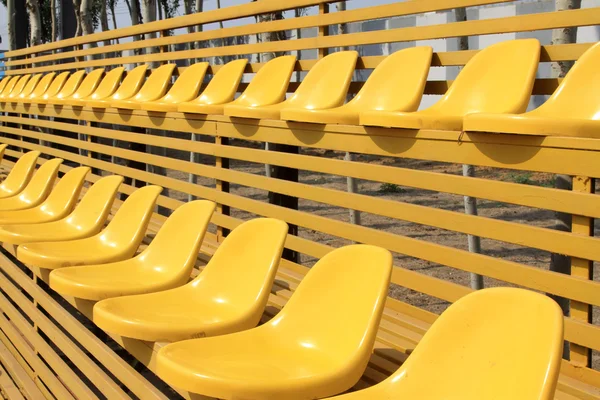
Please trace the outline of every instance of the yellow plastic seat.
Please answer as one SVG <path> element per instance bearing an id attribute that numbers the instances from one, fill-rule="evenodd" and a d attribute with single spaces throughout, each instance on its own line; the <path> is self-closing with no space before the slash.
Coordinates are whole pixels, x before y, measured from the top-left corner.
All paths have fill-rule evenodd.
<path id="1" fill-rule="evenodd" d="M 22 76 L 18 75 L 11 77 L 11 78 L 7 83 L 4 89 L 0 95 L 0 102 L 4 102 L 6 98 L 10 95 L 18 81 L 20 80 Z"/>
<path id="2" fill-rule="evenodd" d="M 56 97 L 48 99 L 48 104 L 65 105 L 78 104 L 78 100 L 90 96 L 97 88 L 105 72 L 103 68 L 99 68 L 94 70 L 87 74 L 81 83 L 72 94 L 63 96 L 57 95 Z"/>
<path id="3" fill-rule="evenodd" d="M 45 200 L 52 189 L 55 180 L 58 174 L 59 168 L 63 160 L 55 158 L 47 161 L 39 167 L 25 188 L 18 194 L 14 196 L 0 199 L 0 211 L 12 211 L 29 209 L 38 206 Z"/>
<path id="4" fill-rule="evenodd" d="M 28 99 L 38 97 L 44 94 L 48 89 L 53 80 L 56 75 L 54 72 L 52 72 L 42 76 L 41 77 L 38 82 L 34 84 L 34 86 L 31 91 L 27 92 L 27 86 L 23 91 L 17 98 L 12 100 L 12 102 L 28 102 Z M 28 86 L 34 81 L 35 76 L 30 82 Z"/>
<path id="5" fill-rule="evenodd" d="M 31 77 L 26 83 L 22 90 L 18 91 L 20 92 L 16 94 L 16 90 L 12 93 L 6 97 L 6 102 L 15 103 L 20 99 L 25 97 L 31 94 L 36 86 L 42 77 L 42 74 L 36 74 Z"/>
<path id="6" fill-rule="evenodd" d="M 563 339 L 563 316 L 557 304 L 546 296 L 522 289 L 506 288 L 493 288 L 478 291 L 468 295 L 454 303 L 437 319 L 399 370 L 386 380 L 372 387 L 349 394 L 334 397 L 341 400 L 378 399 L 443 399 L 447 400 L 518 399 L 553 400 L 561 362 Z"/>
<path id="7" fill-rule="evenodd" d="M 381 111 L 394 111 L 411 112 L 418 109 L 427 79 L 432 57 L 432 48 L 428 46 L 419 46 L 398 51 L 387 57 L 376 67 L 361 89 L 351 101 L 340 107 L 328 109 L 289 108 L 281 111 L 281 119 L 285 120 L 329 124 L 340 124 L 359 125 L 359 113 L 372 110 Z"/>
<path id="8" fill-rule="evenodd" d="M 7 144 L 0 144 L 0 162 L 3 159 L 5 151 L 8 146 Z"/>
<path id="9" fill-rule="evenodd" d="M 289 226 L 281 220 L 261 218 L 246 222 L 234 229 L 219 247 L 200 275 L 187 285 L 160 292 L 114 298 L 103 300 L 94 306 L 93 321 L 105 331 L 128 337 L 149 341 L 172 341 L 225 334 L 253 328 L 257 325 L 264 310 L 282 253 Z M 155 289 L 161 290 L 158 282 L 166 278 L 147 272 L 129 278 L 134 281 L 126 285 L 123 275 L 117 276 L 116 289 L 110 289 L 108 280 L 103 285 L 104 294 L 119 295 L 119 288 L 123 288 L 123 295 L 132 292 L 133 286 L 138 286 L 137 292 L 141 293 Z M 178 276 L 171 286 L 185 284 L 184 276 Z M 105 278 L 114 278 L 113 274 L 116 270 L 112 270 Z M 183 275 L 189 279 L 190 266 Z M 163 256 L 173 256 L 174 252 L 168 251 Z M 197 252 L 192 257 L 196 258 Z"/>
<path id="10" fill-rule="evenodd" d="M 4 94 L 0 96 L 1 99 L 6 102 L 10 99 L 17 97 L 22 91 L 30 79 L 31 78 L 31 74 L 27 74 L 19 77 L 19 78 L 16 82 L 11 91 L 5 95 Z"/>
<path id="11" fill-rule="evenodd" d="M 1 95 L 6 86 L 12 78 L 11 76 L 5 76 L 0 82 L 0 95 Z"/>
<path id="12" fill-rule="evenodd" d="M 162 188 L 157 186 L 147 186 L 135 191 L 121 206 L 107 227 L 99 233 L 93 236 L 76 240 L 56 242 L 39 242 L 20 245 L 17 249 L 17 258 L 24 263 L 37 267 L 47 269 L 53 269 L 70 266 L 104 264 L 132 258 L 144 237 L 146 229 L 152 215 L 154 206 Z"/>
<path id="13" fill-rule="evenodd" d="M 0 185 L 0 199 L 2 199 L 14 196 L 21 192 L 28 184 L 35 169 L 37 160 L 40 154 L 40 151 L 31 151 L 26 153 L 19 158 L 13 166 L 8 175 Z M 4 144 L 4 149 L 7 147 Z"/>
<path id="14" fill-rule="evenodd" d="M 122 176 L 114 175 L 99 179 L 85 194 L 73 212 L 65 218 L 52 222 L 33 224 L 20 224 L 0 226 L 0 242 L 9 243 L 15 245 L 37 242 L 51 242 L 75 240 L 96 235 L 102 228 L 108 217 L 115 198 L 116 193 L 123 180 Z"/>
<path id="15" fill-rule="evenodd" d="M 247 59 L 239 59 L 230 62 L 221 67 L 212 78 L 208 85 L 199 97 L 191 101 L 179 103 L 177 106 L 177 111 L 186 113 L 207 114 L 214 114 L 216 115 L 223 114 L 223 108 L 224 104 L 230 103 L 234 98 L 245 69 L 247 63 Z"/>
<path id="16" fill-rule="evenodd" d="M 118 67 L 107 72 L 98 84 L 97 88 L 90 94 L 86 96 L 82 95 L 85 94 L 81 91 L 81 87 L 74 95 L 67 99 L 64 99 L 62 104 L 68 104 L 74 106 L 81 107 L 85 106 L 87 101 L 90 100 L 94 101 L 107 98 L 114 94 L 118 88 L 124 72 L 124 67 Z"/>
<path id="17" fill-rule="evenodd" d="M 461 131 L 463 127 L 463 119 L 467 114 L 484 112 L 489 113 L 519 113 L 525 111 L 529 102 L 539 62 L 540 44 L 537 39 L 521 39 L 502 42 L 490 46 L 477 53 L 465 66 L 444 96 L 431 107 L 415 112 L 369 111 L 360 113 L 360 125 L 418 129 L 447 130 Z"/>
<path id="18" fill-rule="evenodd" d="M 143 64 L 129 71 L 114 94 L 109 95 L 105 97 L 101 97 L 98 89 L 91 97 L 84 99 L 86 107 L 103 108 L 109 108 L 112 101 L 129 99 L 138 93 L 144 82 L 148 65 Z"/>
<path id="19" fill-rule="evenodd" d="M 166 95 L 159 100 L 146 102 L 142 103 L 142 110 L 164 112 L 177 111 L 177 104 L 189 101 L 193 99 L 197 96 L 199 91 L 208 67 L 208 63 L 202 62 L 193 65 L 185 69 L 183 73 L 180 75 Z"/>
<path id="20" fill-rule="evenodd" d="M 41 97 L 36 99 L 32 99 L 32 102 L 43 104 L 47 104 L 53 102 L 54 100 L 66 98 L 70 96 L 75 92 L 82 82 L 85 76 L 85 70 L 80 70 L 70 75 L 60 90 L 54 95 L 52 97 L 49 89 L 46 94 Z"/>
<path id="21" fill-rule="evenodd" d="M 208 396 L 224 399 L 312 399 L 325 397 L 340 393 L 352 387 L 361 377 L 369 361 L 383 310 L 392 269 L 392 256 L 386 249 L 365 245 L 352 245 L 335 250 L 323 257 L 306 275 L 286 305 L 271 321 L 254 329 L 229 335 L 183 341 L 166 345 L 157 354 L 157 375 L 173 387 Z"/>
<path id="22" fill-rule="evenodd" d="M 237 103 L 225 107 L 225 115 L 229 116 L 262 119 L 279 119 L 282 111 L 289 109 L 327 109 L 341 106 L 345 100 L 355 67 L 358 55 L 357 51 L 343 51 L 331 54 L 318 61 L 306 76 L 293 95 L 284 101 L 269 105 L 250 105 Z"/>
<path id="23" fill-rule="evenodd" d="M 38 88 L 29 96 L 21 100 L 26 103 L 42 103 L 48 99 L 57 95 L 61 91 L 69 77 L 70 73 L 68 72 L 63 72 L 56 76 L 49 85 L 47 89 L 43 91 L 41 85 L 38 85 Z"/>
<path id="24" fill-rule="evenodd" d="M 91 168 L 83 166 L 73 169 L 64 175 L 60 180 L 44 202 L 36 207 L 17 211 L 0 211 L 0 226 L 12 224 L 32 224 L 54 221 L 63 218 L 70 213 L 78 199 L 86 176 L 89 172 Z"/>
<path id="25" fill-rule="evenodd" d="M 110 106 L 115 108 L 136 110 L 141 109 L 142 102 L 147 102 L 154 101 L 164 96 L 170 85 L 171 78 L 176 65 L 174 64 L 165 64 L 154 70 L 136 95 L 129 99 L 125 100 L 117 100 L 111 101 Z"/>
<path id="26" fill-rule="evenodd" d="M 187 203 L 178 208 L 166 221 L 148 247 L 134 258 L 109 264 L 62 268 L 51 272 L 50 277 L 50 286 L 56 291 L 62 294 L 90 300 L 96 300 L 133 294 L 156 292 L 181 286 L 188 281 L 198 255 L 201 244 L 216 205 L 213 201 L 198 200 Z"/>
<path id="27" fill-rule="evenodd" d="M 600 134 L 600 103 L 597 95 L 600 88 L 600 75 L 597 67 L 600 62 L 600 43 L 597 43 L 585 52 L 574 65 L 551 97 L 538 108 L 523 114 L 502 115 L 486 113 L 468 115 L 465 119 L 464 130 L 468 131 L 501 132 L 517 134 L 574 136 L 599 138 Z"/>

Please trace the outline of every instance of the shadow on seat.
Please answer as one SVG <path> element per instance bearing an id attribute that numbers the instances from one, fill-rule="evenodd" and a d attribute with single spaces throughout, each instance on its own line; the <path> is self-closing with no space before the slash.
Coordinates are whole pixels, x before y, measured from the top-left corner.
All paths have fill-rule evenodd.
<path id="1" fill-rule="evenodd" d="M 392 271 L 392 256 L 388 250 L 368 245 L 351 245 L 330 252 L 311 268 L 285 306 L 271 321 L 254 329 L 229 335 L 182 341 L 166 345 L 157 354 L 157 375 L 170 385 L 191 392 L 223 399 L 312 399 L 330 396 L 347 390 L 360 379 L 370 358 L 383 310 Z M 228 278 L 232 284 L 232 274 Z"/>
<path id="2" fill-rule="evenodd" d="M 55 77 L 52 81 L 48 88 L 44 92 L 36 90 L 31 95 L 21 100 L 22 102 L 27 103 L 42 104 L 49 99 L 57 95 L 62 89 L 66 83 L 69 77 L 70 72 L 63 72 Z"/>
<path id="3" fill-rule="evenodd" d="M 34 224 L 59 220 L 70 213 L 78 199 L 86 176 L 90 172 L 90 167 L 79 167 L 73 169 L 65 174 L 59 181 L 43 203 L 36 207 L 28 209 L 16 211 L 0 211 L 0 226 L 11 224 Z"/>
<path id="4" fill-rule="evenodd" d="M 262 218 L 246 222 L 233 230 L 219 247 L 208 264 L 196 279 L 184 286 L 162 292 L 114 298 L 101 301 L 94 306 L 93 321 L 105 331 L 128 337 L 149 341 L 175 341 L 197 337 L 212 336 L 235 332 L 255 327 L 262 316 L 279 263 L 288 229 L 287 223 L 279 220 Z M 146 281 L 157 282 L 156 275 L 138 275 L 137 282 L 143 287 Z"/>
<path id="5" fill-rule="evenodd" d="M 173 72 L 176 66 L 175 64 L 165 64 L 154 70 L 136 95 L 129 99 L 125 100 L 120 100 L 120 99 L 111 101 L 110 106 L 115 108 L 136 110 L 141 108 L 143 102 L 155 101 L 165 95 L 169 87 Z"/>
<path id="6" fill-rule="evenodd" d="M 372 387 L 334 398 L 339 400 L 380 399 L 440 399 L 457 400 L 500 399 L 524 399 L 553 400 L 561 362 L 563 342 L 563 318 L 561 310 L 555 302 L 546 296 L 528 290 L 509 288 L 493 288 L 477 291 L 464 297 L 449 307 L 432 325 L 407 360 L 396 373 L 384 381 Z"/>
<path id="7" fill-rule="evenodd" d="M 0 211 L 12 211 L 28 209 L 38 206 L 45 200 L 52 189 L 56 178 L 58 174 L 59 168 L 63 160 L 55 158 L 47 161 L 39 167 L 25 188 L 21 192 L 14 196 L 0 199 Z"/>
<path id="8" fill-rule="evenodd" d="M 0 227 L 0 242 L 9 243 L 15 245 L 37 242 L 44 242 L 67 241 L 85 238 L 95 235 L 101 230 L 109 215 L 118 189 L 124 178 L 115 174 L 100 179 L 89 188 L 73 212 L 65 218 L 57 221 L 30 225 L 11 225 Z"/>
<path id="9" fill-rule="evenodd" d="M 65 105 L 69 105 L 73 104 L 74 99 L 76 101 L 74 104 L 78 104 L 77 101 L 84 98 L 88 97 L 95 91 L 99 84 L 104 74 L 104 68 L 100 68 L 95 70 L 94 70 L 87 74 L 81 83 L 77 88 L 72 94 L 61 97 L 57 96 L 53 98 L 48 99 L 48 104 Z"/>
<path id="10" fill-rule="evenodd" d="M 103 98 L 95 93 L 89 98 L 85 100 L 85 106 L 96 108 L 109 108 L 112 101 L 123 100 L 129 99 L 138 93 L 144 82 L 148 65 L 143 64 L 128 72 L 126 76 L 123 80 L 114 94 L 107 96 Z"/>
<path id="11" fill-rule="evenodd" d="M 21 245 L 17 248 L 17 258 L 25 264 L 45 269 L 53 269 L 70 266 L 97 264 L 101 264 L 124 260 L 132 257 L 142 241 L 148 224 L 152 215 L 154 206 L 162 188 L 158 186 L 147 186 L 135 191 L 121 206 L 112 220 L 104 230 L 95 236 L 71 241 L 30 243 Z"/>
<path id="12" fill-rule="evenodd" d="M 40 154 L 40 151 L 31 151 L 26 153 L 19 158 L 13 166 L 8 175 L 0 185 L 0 199 L 2 199 L 14 196 L 21 192 L 28 184 L 35 169 L 37 160 Z"/>

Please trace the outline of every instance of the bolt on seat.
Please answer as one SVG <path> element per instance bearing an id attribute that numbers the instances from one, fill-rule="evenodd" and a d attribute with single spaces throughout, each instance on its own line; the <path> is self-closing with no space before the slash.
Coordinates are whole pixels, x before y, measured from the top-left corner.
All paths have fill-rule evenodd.
<path id="1" fill-rule="evenodd" d="M 463 119 L 467 114 L 484 112 L 501 113 L 519 113 L 525 111 L 529 102 L 539 61 L 540 45 L 538 39 L 519 39 L 494 44 L 480 51 L 468 62 L 442 98 L 432 106 L 416 112 L 371 111 L 360 113 L 360 125 L 418 129 L 447 130 L 461 131 L 463 127 Z"/>
<path id="2" fill-rule="evenodd" d="M 89 188 L 73 212 L 65 218 L 51 222 L 32 224 L 13 224 L 0 227 L 0 242 L 18 245 L 26 243 L 67 241 L 85 238 L 95 235 L 101 230 L 109 215 L 118 189 L 123 180 L 123 176 L 111 175 L 100 179 Z"/>
<path id="3" fill-rule="evenodd" d="M 369 388 L 333 398 L 338 400 L 383 399 L 434 399 L 463 400 L 488 399 L 524 399 L 549 400 L 553 399 L 561 363 L 563 342 L 563 317 L 559 306 L 548 297 L 528 290 L 511 288 L 493 288 L 473 292 L 454 303 L 434 322 L 410 356 L 397 372 L 382 382 Z"/>
<path id="4" fill-rule="evenodd" d="M 200 275 L 187 285 L 160 292 L 107 299 L 95 304 L 92 320 L 105 331 L 123 336 L 149 341 L 175 341 L 199 337 L 219 335 L 254 328 L 262 316 L 279 263 L 288 229 L 286 222 L 274 219 L 261 218 L 245 222 L 232 231 L 219 247 Z M 133 279 L 143 292 L 149 289 L 146 280 L 157 286 L 157 274 L 152 275 L 147 272 Z M 117 283 L 128 293 L 134 285 L 130 283 L 129 288 L 121 283 Z M 115 294 L 119 289 L 105 293 Z M 179 279 L 180 285 L 186 282 Z M 193 256 L 195 261 L 197 251 Z"/>
<path id="5" fill-rule="evenodd" d="M 200 200 L 187 203 L 178 208 L 166 221 L 148 247 L 134 258 L 109 264 L 62 268 L 51 272 L 50 277 L 50 284 L 53 289 L 61 294 L 89 300 L 97 300 L 134 294 L 156 292 L 181 286 L 188 281 L 198 255 L 202 241 L 216 206 L 214 202 Z"/>
<path id="6" fill-rule="evenodd" d="M 234 98 L 245 69 L 247 63 L 247 59 L 239 59 L 230 62 L 222 66 L 212 78 L 205 89 L 198 98 L 191 101 L 179 103 L 177 106 L 177 111 L 185 113 L 210 114 L 217 115 L 223 114 L 223 109 L 224 105 L 231 102 Z"/>
<path id="7" fill-rule="evenodd" d="M 254 329 L 229 335 L 189 340 L 168 344 L 159 351 L 156 362 L 157 375 L 173 387 L 207 396 L 225 399 L 312 399 L 330 396 L 347 390 L 360 379 L 369 361 L 383 310 L 392 271 L 392 256 L 386 249 L 368 245 L 351 245 L 330 252 L 311 268 L 285 306 L 272 320 Z M 186 304 L 179 298 L 180 304 Z"/>
<path id="8" fill-rule="evenodd" d="M 175 64 L 165 64 L 153 71 L 137 94 L 129 99 L 120 99 L 111 101 L 110 106 L 116 108 L 122 109 L 139 110 L 143 102 L 154 101 L 164 96 L 169 87 L 173 72 L 176 66 Z"/>
<path id="9" fill-rule="evenodd" d="M 19 99 L 23 98 L 31 94 L 38 83 L 42 77 L 42 74 L 36 74 L 31 77 L 26 83 L 23 88 L 19 92 L 15 91 L 7 96 L 5 100 L 8 103 L 15 103 L 19 101 Z"/>
<path id="10" fill-rule="evenodd" d="M 104 68 L 100 68 L 94 70 L 87 74 L 81 83 L 70 95 L 65 94 L 61 98 L 58 94 L 56 97 L 48 99 L 48 104 L 61 105 L 71 105 L 73 100 L 78 100 L 90 96 L 96 89 L 100 83 L 105 71 Z"/>
<path id="11" fill-rule="evenodd" d="M 68 97 L 75 93 L 77 89 L 85 78 L 85 70 L 80 70 L 70 75 L 60 90 L 56 94 L 52 95 L 50 90 L 45 94 L 41 97 L 36 99 L 32 99 L 32 102 L 40 104 L 46 104 L 51 103 L 58 99 L 63 99 Z"/>
<path id="12" fill-rule="evenodd" d="M 98 89 L 94 94 L 88 98 L 83 100 L 85 102 L 85 106 L 96 108 L 109 108 L 112 101 L 129 99 L 138 93 L 144 82 L 148 65 L 143 64 L 129 71 L 115 92 L 102 98 Z"/>
<path id="13" fill-rule="evenodd" d="M 152 215 L 154 206 L 162 188 L 158 186 L 147 186 L 135 191 L 121 206 L 106 228 L 101 232 L 91 237 L 76 240 L 56 242 L 39 242 L 20 245 L 17 249 L 17 258 L 25 264 L 45 269 L 53 269 L 70 266 L 111 263 L 131 258 L 135 253 L 144 237 L 146 229 Z"/>
<path id="14" fill-rule="evenodd" d="M 24 189 L 14 196 L 0 199 L 0 211 L 12 211 L 28 209 L 35 207 L 43 202 L 51 191 L 59 170 L 60 166 L 64 160 L 55 158 L 47 161 L 39 167 Z"/>
<path id="15" fill-rule="evenodd" d="M 351 101 L 339 107 L 327 109 L 290 108 L 281 111 L 281 120 L 298 121 L 325 124 L 340 124 L 359 125 L 359 113 L 373 110 L 380 111 L 393 111 L 412 112 L 418 109 L 423 93 L 431 63 L 432 53 L 432 48 L 427 45 L 400 50 L 386 57 L 374 70 L 361 89 Z"/>
<path id="16" fill-rule="evenodd" d="M 113 95 L 118 88 L 124 72 L 124 67 L 118 67 L 107 72 L 92 93 L 85 96 L 85 92 L 80 89 L 74 95 L 67 99 L 64 99 L 62 104 L 68 104 L 73 106 L 82 107 L 86 105 L 86 101 L 91 100 L 103 99 Z"/>
<path id="17" fill-rule="evenodd" d="M 287 100 L 270 105 L 234 104 L 225 107 L 225 116 L 264 119 L 279 119 L 285 110 L 294 109 L 327 109 L 339 107 L 344 103 L 358 57 L 357 51 L 342 51 L 329 55 L 318 61 L 308 73 L 295 92 Z"/>
<path id="18" fill-rule="evenodd" d="M 468 115 L 465 119 L 464 126 L 465 131 L 494 132 L 534 135 L 554 135 L 598 138 L 600 126 L 600 102 L 597 97 L 600 89 L 600 74 L 597 67 L 600 62 L 600 42 L 589 49 L 579 58 L 549 99 L 539 107 L 523 114 L 515 114 L 505 115 L 486 113 Z"/>
<path id="19" fill-rule="evenodd" d="M 35 169 L 37 160 L 40 154 L 40 151 L 31 151 L 26 153 L 19 158 L 13 166 L 8 175 L 0 185 L 0 199 L 2 199 L 14 196 L 21 192 L 28 184 Z M 7 145 L 3 145 L 3 149 L 6 149 Z"/>
<path id="20" fill-rule="evenodd" d="M 31 77 L 31 74 L 24 75 L 18 76 L 14 78 L 14 84 L 9 83 L 6 88 L 0 96 L 0 101 L 6 102 L 9 98 L 13 98 L 19 95 Z"/>
<path id="21" fill-rule="evenodd" d="M 209 64 L 206 62 L 201 62 L 187 67 L 174 83 L 165 96 L 155 101 L 150 101 L 142 103 L 141 109 L 149 111 L 166 112 L 173 111 L 177 111 L 177 104 L 189 101 L 197 97 L 199 91 Z"/>
<path id="22" fill-rule="evenodd" d="M 12 224 L 33 224 L 54 221 L 63 218 L 70 213 L 78 199 L 86 176 L 90 172 L 90 167 L 79 167 L 73 169 L 65 174 L 59 181 L 43 203 L 35 207 L 23 210 L 13 211 L 0 211 L 0 226 Z"/>
<path id="23" fill-rule="evenodd" d="M 42 91 L 40 85 L 38 85 L 39 91 L 37 89 L 29 96 L 21 100 L 25 103 L 41 104 L 45 102 L 46 100 L 55 96 L 60 92 L 66 83 L 69 77 L 70 73 L 68 72 L 63 72 L 56 76 L 48 86 L 47 90 Z"/>

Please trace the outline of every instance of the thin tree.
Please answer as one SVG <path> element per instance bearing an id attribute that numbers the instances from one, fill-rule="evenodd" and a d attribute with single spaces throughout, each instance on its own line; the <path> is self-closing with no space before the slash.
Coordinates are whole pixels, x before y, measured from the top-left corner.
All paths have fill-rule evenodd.
<path id="1" fill-rule="evenodd" d="M 9 50 L 14 50 L 17 48 L 16 41 L 16 31 L 15 27 L 16 23 L 16 15 L 15 0 L 7 0 L 6 6 L 7 8 L 8 32 Z"/>
<path id="2" fill-rule="evenodd" d="M 100 3 L 101 6 L 100 11 L 100 23 L 102 32 L 105 32 L 109 30 L 108 22 L 107 9 L 107 1 L 101 0 Z M 110 40 L 104 40 L 104 46 L 108 46 L 111 44 Z M 110 55 L 106 55 L 107 58 Z"/>
<path id="3" fill-rule="evenodd" d="M 51 41 L 54 42 L 57 40 L 57 28 L 56 7 L 56 0 L 51 0 L 50 7 L 51 27 Z"/>
<path id="4" fill-rule="evenodd" d="M 76 25 L 75 37 L 81 36 L 82 34 L 81 13 L 81 0 L 73 0 L 73 6 L 75 15 Z"/>
<path id="5" fill-rule="evenodd" d="M 28 14 L 29 18 L 30 32 L 30 46 L 34 46 L 38 45 L 42 43 L 42 37 L 40 8 L 38 0 L 26 0 L 26 7 Z"/>

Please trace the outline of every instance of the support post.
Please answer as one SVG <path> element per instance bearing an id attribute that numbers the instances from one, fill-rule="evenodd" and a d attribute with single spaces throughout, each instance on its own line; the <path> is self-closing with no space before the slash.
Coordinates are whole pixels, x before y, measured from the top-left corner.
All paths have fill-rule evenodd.
<path id="1" fill-rule="evenodd" d="M 216 157 L 215 162 L 216 167 L 218 168 L 229 169 L 229 159 L 220 157 Z M 216 190 L 224 192 L 229 192 L 229 182 L 226 181 L 216 180 Z M 220 242 L 228 235 L 229 231 L 228 229 L 218 225 L 217 230 L 217 240 Z M 230 206 L 218 203 L 217 206 L 217 213 L 224 215 L 230 215 Z M 229 140 L 227 137 L 215 136 L 215 144 L 219 146 L 224 146 L 228 145 Z"/>

